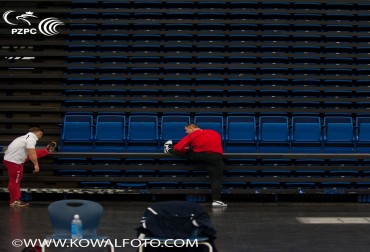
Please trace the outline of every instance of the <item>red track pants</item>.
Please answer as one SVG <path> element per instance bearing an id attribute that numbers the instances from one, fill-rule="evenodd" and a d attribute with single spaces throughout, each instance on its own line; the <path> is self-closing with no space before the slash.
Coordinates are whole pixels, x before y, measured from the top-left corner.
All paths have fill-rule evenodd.
<path id="1" fill-rule="evenodd" d="M 8 171 L 9 180 L 8 185 L 8 189 L 10 196 L 10 204 L 14 202 L 15 201 L 20 200 L 21 196 L 20 185 L 20 183 L 23 177 L 23 164 L 18 164 L 4 160 L 3 161 L 3 162 Z M 38 149 L 37 151 L 36 149 L 37 158 L 40 158 L 50 154 L 49 150 L 43 149 Z M 28 158 L 25 160 L 27 161 L 30 159 Z"/>

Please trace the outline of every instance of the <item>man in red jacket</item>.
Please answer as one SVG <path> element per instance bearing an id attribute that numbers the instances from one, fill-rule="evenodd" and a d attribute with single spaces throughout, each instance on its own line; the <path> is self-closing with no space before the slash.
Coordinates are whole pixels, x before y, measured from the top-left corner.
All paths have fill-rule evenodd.
<path id="1" fill-rule="evenodd" d="M 184 156 L 197 163 L 204 164 L 211 180 L 211 190 L 213 203 L 212 204 L 213 207 L 225 207 L 228 205 L 221 201 L 221 192 L 224 164 L 222 154 L 223 156 L 223 151 L 221 137 L 219 133 L 213 130 L 201 129 L 195 124 L 189 124 L 184 127 L 187 135 L 181 139 L 178 143 L 173 146 L 171 140 L 167 141 L 164 146 L 164 152 Z"/>

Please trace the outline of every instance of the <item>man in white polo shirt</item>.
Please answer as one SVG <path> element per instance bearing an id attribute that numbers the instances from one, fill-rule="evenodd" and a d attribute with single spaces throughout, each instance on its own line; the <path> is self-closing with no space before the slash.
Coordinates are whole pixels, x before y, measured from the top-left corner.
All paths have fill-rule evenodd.
<path id="1" fill-rule="evenodd" d="M 10 144 L 5 152 L 4 159 L 4 164 L 8 171 L 9 179 L 8 188 L 10 196 L 10 206 L 21 207 L 28 206 L 28 203 L 22 202 L 21 200 L 20 183 L 22 179 L 23 175 L 23 165 L 27 158 L 33 162 L 34 168 L 34 172 L 39 172 L 39 167 L 37 155 L 35 147 L 37 142 L 43 135 L 43 130 L 38 127 L 32 127 L 26 135 L 21 136 L 17 138 Z"/>

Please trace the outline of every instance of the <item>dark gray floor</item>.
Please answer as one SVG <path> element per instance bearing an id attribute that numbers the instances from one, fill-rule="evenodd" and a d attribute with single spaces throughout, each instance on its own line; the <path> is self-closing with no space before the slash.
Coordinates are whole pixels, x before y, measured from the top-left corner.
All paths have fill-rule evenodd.
<path id="1" fill-rule="evenodd" d="M 207 204 L 203 204 L 210 215 L 214 225 L 218 232 L 216 243 L 219 252 L 269 252 L 273 251 L 282 252 L 339 252 L 343 251 L 360 252 L 370 251 L 370 224 L 301 224 L 296 217 L 370 217 L 370 203 L 275 203 L 266 202 L 258 203 L 243 203 L 231 202 L 226 210 L 213 209 Z M 34 201 L 29 208 L 16 209 L 9 207 L 6 201 L 0 201 L 0 237 L 1 251 L 21 251 L 22 247 L 16 249 L 11 243 L 13 239 L 41 239 L 52 233 L 51 225 L 47 213 L 47 207 L 50 202 L 42 201 Z M 135 239 L 135 230 L 146 207 L 154 202 L 138 202 L 128 201 L 120 202 L 98 201 L 104 208 L 104 212 L 99 229 L 99 234 L 109 235 L 111 239 L 117 239 L 117 245 L 122 245 L 121 239 Z M 137 251 L 131 247 L 116 247 L 116 251 Z M 49 249 L 46 251 L 71 251 L 65 248 L 61 250 Z M 79 251 L 96 251 L 89 248 L 76 250 Z M 103 248 L 98 251 L 105 251 Z"/>

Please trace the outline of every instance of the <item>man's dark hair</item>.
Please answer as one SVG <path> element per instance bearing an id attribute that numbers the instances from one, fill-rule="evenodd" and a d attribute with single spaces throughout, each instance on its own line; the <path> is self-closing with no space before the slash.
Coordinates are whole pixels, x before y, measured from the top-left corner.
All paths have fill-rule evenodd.
<path id="1" fill-rule="evenodd" d="M 33 132 L 31 133 L 38 132 L 39 131 L 44 132 L 44 130 L 42 128 L 38 127 L 31 127 L 29 130 L 29 132 Z"/>

